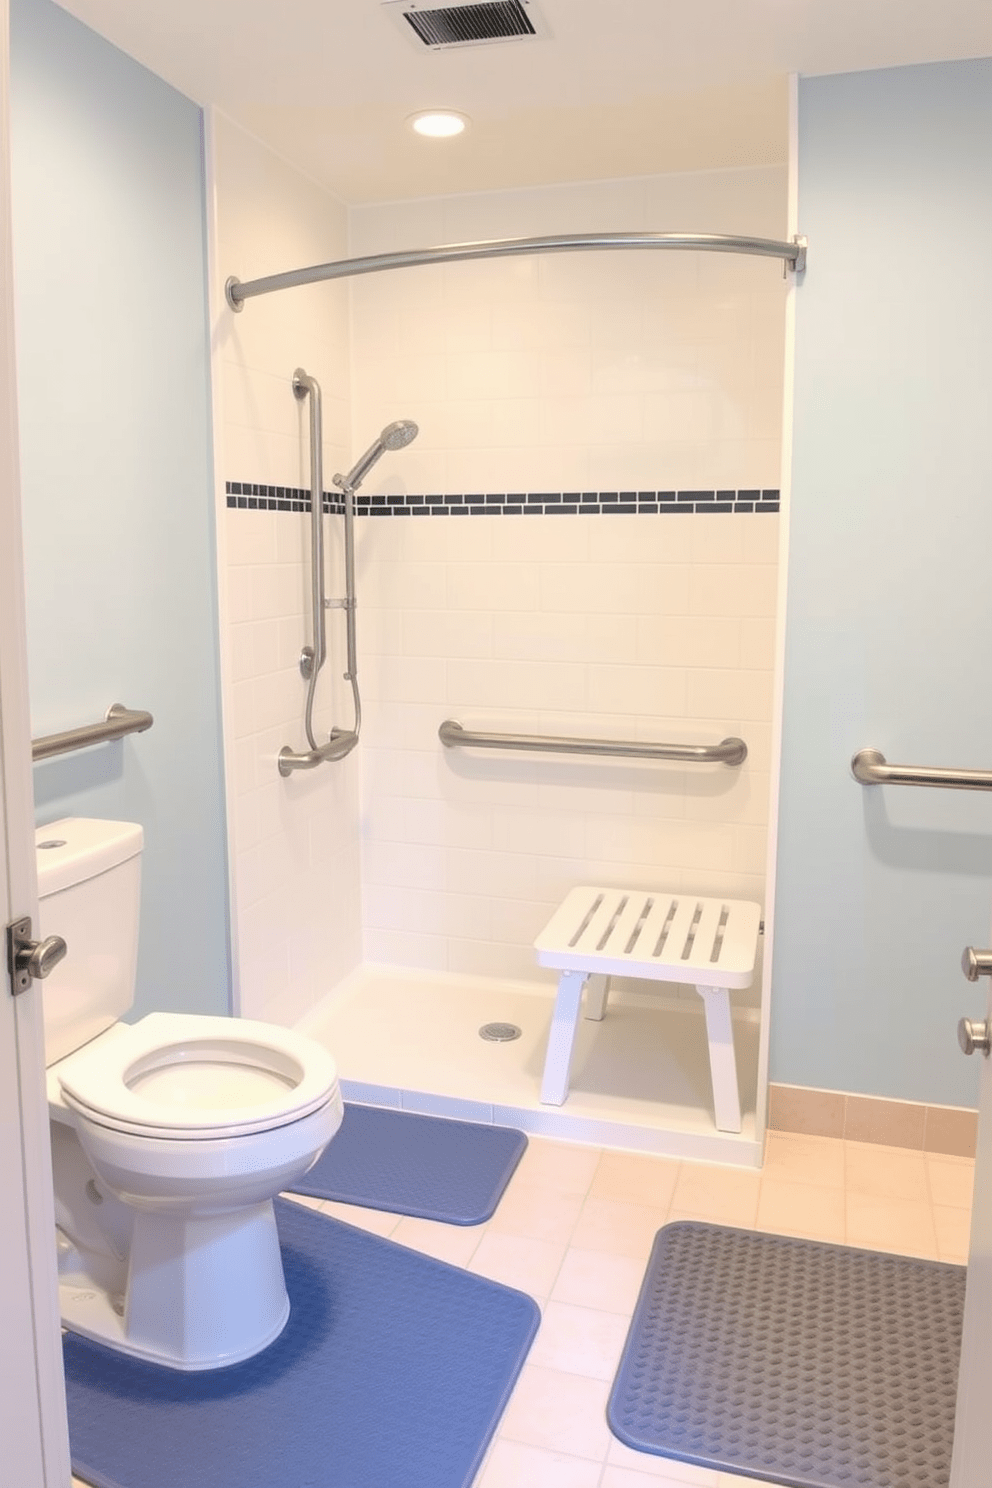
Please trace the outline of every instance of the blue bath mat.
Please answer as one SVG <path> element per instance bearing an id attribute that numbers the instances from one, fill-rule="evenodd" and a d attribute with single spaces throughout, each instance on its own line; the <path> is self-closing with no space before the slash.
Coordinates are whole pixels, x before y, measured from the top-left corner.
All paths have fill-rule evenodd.
<path id="1" fill-rule="evenodd" d="M 301 1194 L 460 1225 L 481 1224 L 491 1217 L 527 1145 L 526 1135 L 513 1129 L 425 1115 L 400 1110 L 347 1103 L 342 1126 L 317 1163 L 292 1190 Z"/>
<path id="2" fill-rule="evenodd" d="M 658 1232 L 608 1408 L 608 1421 L 616 1436 L 635 1449 L 797 1488 L 946 1488 L 949 1476 L 963 1313 L 966 1267 L 699 1223 L 679 1221 Z"/>
<path id="3" fill-rule="evenodd" d="M 539 1325 L 540 1313 L 532 1298 L 287 1201 L 275 1201 L 292 1314 L 280 1338 L 251 1361 L 206 1373 L 182 1373 L 123 1356 L 72 1334 L 63 1337 L 73 1472 L 99 1488 L 469 1488 Z"/>

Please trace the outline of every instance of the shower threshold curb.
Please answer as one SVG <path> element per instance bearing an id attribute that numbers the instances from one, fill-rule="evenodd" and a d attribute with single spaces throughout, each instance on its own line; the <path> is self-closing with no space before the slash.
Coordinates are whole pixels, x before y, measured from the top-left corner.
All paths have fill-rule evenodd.
<path id="1" fill-rule="evenodd" d="M 482 1123 L 515 1127 L 532 1136 L 695 1161 L 708 1161 L 750 1169 L 760 1169 L 763 1143 L 755 1133 L 753 1116 L 745 1116 L 745 1130 L 740 1134 L 706 1133 L 569 1113 L 563 1108 L 539 1108 L 486 1102 L 341 1078 L 340 1085 L 344 1099 L 353 1102 Z"/>

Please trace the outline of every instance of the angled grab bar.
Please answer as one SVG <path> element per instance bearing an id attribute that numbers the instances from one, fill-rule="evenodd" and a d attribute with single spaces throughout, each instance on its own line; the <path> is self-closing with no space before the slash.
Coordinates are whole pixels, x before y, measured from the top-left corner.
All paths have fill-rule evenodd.
<path id="1" fill-rule="evenodd" d="M 851 759 L 852 774 L 858 782 L 866 785 L 886 784 L 971 790 L 992 790 L 992 770 L 970 770 L 889 764 L 881 752 L 872 748 L 865 748 L 858 751 Z"/>
<path id="2" fill-rule="evenodd" d="M 115 703 L 107 711 L 104 721 L 41 737 L 32 741 L 32 760 L 36 762 L 100 743 L 115 740 L 130 734 L 144 731 L 151 727 L 154 720 L 150 712 L 130 709 L 124 705 Z"/>
<path id="3" fill-rule="evenodd" d="M 736 766 L 742 764 L 747 756 L 747 744 L 738 737 L 728 737 L 716 745 L 695 745 L 551 736 L 539 736 L 467 731 L 456 720 L 443 721 L 438 730 L 439 739 L 445 747 L 465 747 L 680 761 L 707 763 L 713 762 Z"/>

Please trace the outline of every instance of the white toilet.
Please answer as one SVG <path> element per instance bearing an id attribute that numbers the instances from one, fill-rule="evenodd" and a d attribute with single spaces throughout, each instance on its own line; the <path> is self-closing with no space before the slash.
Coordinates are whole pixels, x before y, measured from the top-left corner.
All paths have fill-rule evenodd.
<path id="1" fill-rule="evenodd" d="M 216 1368 L 248 1359 L 278 1337 L 290 1313 L 271 1199 L 311 1168 L 341 1124 L 343 1109 L 334 1060 L 319 1044 L 278 1025 L 221 1017 L 152 1013 L 131 1026 L 117 1021 L 133 1003 L 137 948 L 142 828 L 130 823 L 67 818 L 38 829 L 37 840 L 41 937 L 58 934 L 68 942 L 68 956 L 42 984 L 52 1141 L 62 1320 L 65 1327 L 130 1354 L 186 1371 Z"/>

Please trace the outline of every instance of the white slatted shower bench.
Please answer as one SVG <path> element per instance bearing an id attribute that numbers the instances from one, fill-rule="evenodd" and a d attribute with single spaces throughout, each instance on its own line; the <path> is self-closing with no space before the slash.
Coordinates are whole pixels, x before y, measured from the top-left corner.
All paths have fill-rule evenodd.
<path id="1" fill-rule="evenodd" d="M 729 996 L 729 991 L 751 985 L 762 910 L 757 903 L 668 892 L 576 887 L 568 895 L 534 943 L 540 965 L 559 970 L 559 983 L 550 1029 L 540 1097 L 542 1104 L 563 1105 L 568 1094 L 572 1055 L 584 989 L 586 996 L 585 1018 L 601 1021 L 605 1014 L 611 976 L 694 985 L 704 1004 L 716 1128 L 722 1132 L 741 1132 L 741 1112 Z"/>

